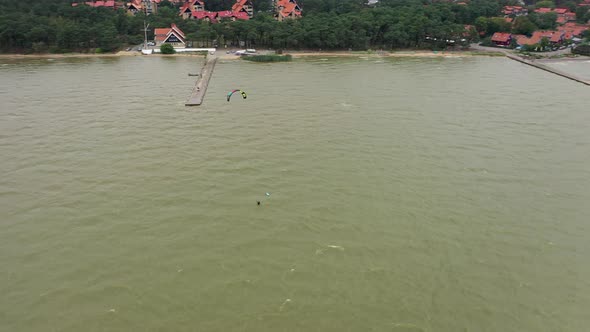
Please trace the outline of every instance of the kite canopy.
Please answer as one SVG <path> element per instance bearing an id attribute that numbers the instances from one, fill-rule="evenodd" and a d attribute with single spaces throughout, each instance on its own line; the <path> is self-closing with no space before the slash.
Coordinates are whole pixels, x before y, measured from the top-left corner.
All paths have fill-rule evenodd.
<path id="1" fill-rule="evenodd" d="M 227 100 L 229 103 L 230 99 L 234 93 L 238 92 L 242 95 L 243 99 L 245 99 L 247 98 L 247 94 L 243 91 L 238 89 L 235 89 L 227 94 Z"/>

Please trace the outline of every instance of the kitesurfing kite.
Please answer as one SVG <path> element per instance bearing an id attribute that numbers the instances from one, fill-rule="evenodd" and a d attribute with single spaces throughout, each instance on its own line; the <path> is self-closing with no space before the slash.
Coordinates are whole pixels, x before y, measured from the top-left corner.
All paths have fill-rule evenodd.
<path id="1" fill-rule="evenodd" d="M 238 89 L 235 89 L 227 94 L 227 101 L 229 102 L 231 97 L 235 92 L 239 92 L 242 96 L 244 100 L 245 99 L 247 98 L 247 94 L 243 91 Z"/>

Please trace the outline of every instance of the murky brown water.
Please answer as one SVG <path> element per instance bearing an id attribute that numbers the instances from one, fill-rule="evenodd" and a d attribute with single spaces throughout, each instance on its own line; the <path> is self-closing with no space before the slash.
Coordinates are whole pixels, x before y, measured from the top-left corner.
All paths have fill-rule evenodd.
<path id="1" fill-rule="evenodd" d="M 183 107 L 195 80 L 186 73 L 198 71 L 201 58 L 134 58 L 0 61 L 0 272 L 0 331 L 587 331 L 590 302 L 590 206 L 590 112 L 588 87 L 503 58 L 424 59 L 308 59 L 275 65 L 225 61 L 218 63 L 203 107 Z M 248 91 L 248 99 L 225 102 L 226 91 L 236 88 Z"/>
<path id="2" fill-rule="evenodd" d="M 576 59 L 556 60 L 543 60 L 542 62 L 547 65 L 554 68 L 573 74 L 583 79 L 590 81 L 590 58 L 574 58 Z"/>

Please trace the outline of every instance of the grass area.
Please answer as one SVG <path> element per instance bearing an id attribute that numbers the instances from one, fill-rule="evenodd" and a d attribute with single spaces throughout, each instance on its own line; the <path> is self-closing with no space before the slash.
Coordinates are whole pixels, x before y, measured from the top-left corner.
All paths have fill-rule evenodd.
<path id="1" fill-rule="evenodd" d="M 505 54 L 501 52 L 485 51 L 476 51 L 475 52 L 471 52 L 467 53 L 470 54 L 474 56 L 496 56 L 501 57 L 505 56 Z"/>
<path id="2" fill-rule="evenodd" d="M 289 54 L 285 55 L 271 54 L 269 55 L 245 55 L 241 57 L 242 59 L 250 61 L 259 62 L 287 62 L 292 60 L 292 56 Z"/>
<path id="3" fill-rule="evenodd" d="M 572 53 L 582 55 L 590 56 L 590 43 L 584 43 L 579 45 L 572 50 Z"/>

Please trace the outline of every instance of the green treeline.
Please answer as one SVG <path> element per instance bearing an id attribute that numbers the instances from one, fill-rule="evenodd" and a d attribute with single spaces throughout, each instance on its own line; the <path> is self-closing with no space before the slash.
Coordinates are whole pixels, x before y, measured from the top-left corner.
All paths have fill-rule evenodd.
<path id="1" fill-rule="evenodd" d="M 0 50 L 4 52 L 59 52 L 78 51 L 98 48 L 104 51 L 112 51 L 123 45 L 139 43 L 144 39 L 140 36 L 143 25 L 141 18 L 129 17 L 123 10 L 115 11 L 105 8 L 92 8 L 88 6 L 72 7 L 69 1 L 63 0 L 33 0 L 29 1 L 9 0 L 0 0 Z"/>
<path id="2" fill-rule="evenodd" d="M 590 56 L 590 44 L 584 44 L 578 46 L 572 50 L 573 53 L 583 55 Z"/>
<path id="3" fill-rule="evenodd" d="M 122 8 L 116 11 L 106 8 L 92 8 L 88 6 L 71 7 L 71 0 L 0 0 L 0 51 L 26 53 L 39 52 L 112 51 L 132 45 L 142 44 L 144 38 L 142 30 L 144 20 L 150 23 L 151 32 L 147 39 L 153 39 L 153 29 L 157 27 L 168 27 L 175 22 L 187 35 L 187 39 L 195 46 L 235 46 L 301 49 L 352 49 L 356 50 L 406 48 L 442 48 L 448 46 L 446 40 L 478 37 L 477 31 L 465 36 L 464 25 L 485 25 L 484 31 L 489 34 L 492 30 L 487 23 L 482 21 L 487 17 L 499 16 L 502 6 L 508 3 L 491 0 L 473 0 L 464 5 L 428 0 L 382 0 L 374 7 L 368 6 L 364 0 L 298 0 L 304 11 L 304 18 L 279 22 L 273 19 L 270 0 L 253 0 L 256 12 L 254 19 L 247 21 L 227 21 L 216 24 L 193 20 L 183 20 L 178 15 L 178 9 L 166 1 L 161 2 L 157 15 L 145 15 L 128 16 Z M 229 9 L 234 0 L 206 0 L 208 10 Z"/>
<path id="4" fill-rule="evenodd" d="M 270 54 L 268 55 L 243 55 L 241 58 L 248 61 L 259 62 L 288 62 L 292 60 L 292 56 L 289 54 L 284 55 L 276 54 Z"/>

